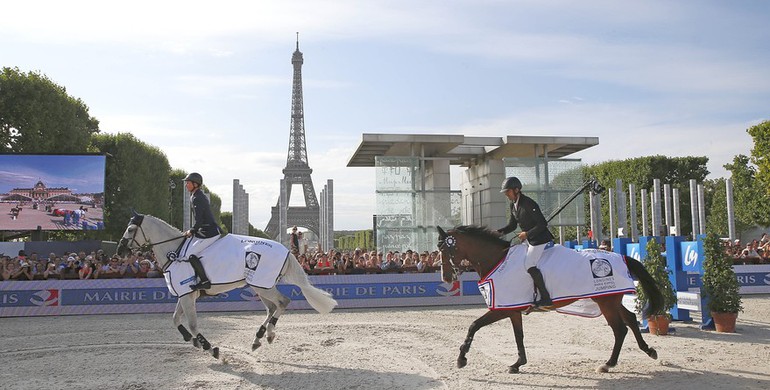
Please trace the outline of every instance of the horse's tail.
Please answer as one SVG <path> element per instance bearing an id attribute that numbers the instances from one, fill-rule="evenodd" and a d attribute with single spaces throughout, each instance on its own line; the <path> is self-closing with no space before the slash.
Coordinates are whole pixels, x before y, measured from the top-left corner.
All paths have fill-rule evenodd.
<path id="1" fill-rule="evenodd" d="M 296 258 L 293 254 L 289 253 L 287 261 L 289 263 L 283 280 L 288 283 L 297 285 L 301 290 L 310 305 L 320 313 L 328 313 L 332 311 L 337 304 L 337 302 L 330 293 L 315 287 L 310 283 L 304 270 L 299 264 Z"/>
<path id="2" fill-rule="evenodd" d="M 636 277 L 641 285 L 644 292 L 648 298 L 648 306 L 643 309 L 642 314 L 645 318 L 647 313 L 658 313 L 662 311 L 664 298 L 658 286 L 652 277 L 645 268 L 643 264 L 637 260 L 628 256 L 624 256 L 628 268 L 632 275 Z"/>

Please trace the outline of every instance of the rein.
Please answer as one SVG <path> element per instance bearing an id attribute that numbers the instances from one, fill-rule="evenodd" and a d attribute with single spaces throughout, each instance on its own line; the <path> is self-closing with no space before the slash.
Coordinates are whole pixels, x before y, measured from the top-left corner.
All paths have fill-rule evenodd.
<path id="1" fill-rule="evenodd" d="M 169 239 L 153 243 L 147 237 L 143 230 L 142 225 L 137 225 L 138 230 L 134 232 L 134 234 L 131 240 L 131 244 L 136 244 L 139 250 L 145 251 L 152 250 L 153 246 L 166 243 L 185 238 L 186 236 L 183 234 L 180 236 L 173 237 Z M 140 244 L 136 239 L 137 231 L 142 231 L 141 232 L 145 242 L 144 244 Z"/>

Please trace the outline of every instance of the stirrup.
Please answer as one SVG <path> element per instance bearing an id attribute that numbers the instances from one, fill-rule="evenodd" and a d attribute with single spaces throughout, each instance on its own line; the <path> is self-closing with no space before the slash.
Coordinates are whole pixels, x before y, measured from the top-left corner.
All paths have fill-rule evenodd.
<path id="1" fill-rule="evenodd" d="M 191 286 L 190 288 L 194 291 L 199 290 L 206 290 L 210 288 L 211 288 L 211 282 L 208 280 L 207 280 Z"/>
<path id="2" fill-rule="evenodd" d="M 538 301 L 536 301 L 534 302 L 534 306 L 537 308 L 552 306 L 554 305 L 553 301 L 550 299 L 546 300 L 542 299 Z"/>
<path id="3" fill-rule="evenodd" d="M 554 304 L 552 300 L 545 301 L 541 299 L 542 300 L 536 301 L 534 301 L 531 306 L 528 307 L 522 314 L 527 315 L 534 311 L 550 311 L 546 308 L 554 305 Z"/>

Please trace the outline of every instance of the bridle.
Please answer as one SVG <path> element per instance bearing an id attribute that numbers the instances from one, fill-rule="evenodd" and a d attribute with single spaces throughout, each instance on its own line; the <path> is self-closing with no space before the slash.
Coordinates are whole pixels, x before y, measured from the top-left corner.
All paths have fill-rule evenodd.
<path id="1" fill-rule="evenodd" d="M 147 251 L 152 250 L 153 246 L 181 239 L 186 237 L 184 234 L 180 236 L 176 236 L 169 239 L 153 243 L 145 234 L 141 225 L 144 216 L 138 215 L 134 215 L 129 222 L 129 229 L 132 224 L 135 228 L 131 238 L 122 237 L 117 247 L 124 246 L 129 249 L 139 249 L 142 251 Z M 140 244 L 136 238 L 138 232 L 141 232 L 144 243 Z M 135 247 L 128 246 L 135 244 Z"/>
<path id="2" fill-rule="evenodd" d="M 454 236 L 447 234 L 447 236 L 440 240 L 438 247 L 439 251 L 443 254 L 445 251 L 449 256 L 448 261 L 451 267 L 454 274 L 458 277 L 464 272 L 459 266 L 456 261 L 455 254 L 456 256 L 456 239 Z"/>

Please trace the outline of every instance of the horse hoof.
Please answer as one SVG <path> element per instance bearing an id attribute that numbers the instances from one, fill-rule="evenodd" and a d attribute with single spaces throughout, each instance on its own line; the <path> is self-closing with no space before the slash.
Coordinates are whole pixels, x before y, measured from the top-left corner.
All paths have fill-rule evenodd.
<path id="1" fill-rule="evenodd" d="M 261 345 L 260 341 L 252 344 L 252 352 L 259 348 Z"/>
<path id="2" fill-rule="evenodd" d="M 275 335 L 268 335 L 266 339 L 269 344 L 272 344 L 275 338 Z"/>
<path id="3" fill-rule="evenodd" d="M 458 358 L 457 361 L 457 368 L 462 368 L 466 366 L 467 364 L 467 359 L 465 358 Z"/>
<path id="4" fill-rule="evenodd" d="M 510 374 L 516 374 L 520 372 L 519 368 L 514 365 L 510 366 L 509 365 L 508 372 Z"/>
<path id="5" fill-rule="evenodd" d="M 650 357 L 655 360 L 657 360 L 658 356 L 657 352 L 654 348 L 650 348 L 647 353 L 649 357 Z"/>
<path id="6" fill-rule="evenodd" d="M 220 354 L 219 353 L 219 349 L 218 347 L 214 347 L 212 350 L 212 355 L 215 359 L 219 359 Z"/>
<path id="7" fill-rule="evenodd" d="M 609 371 L 609 366 L 606 364 L 600 365 L 602 366 L 597 367 L 596 372 L 599 373 L 608 373 Z"/>

